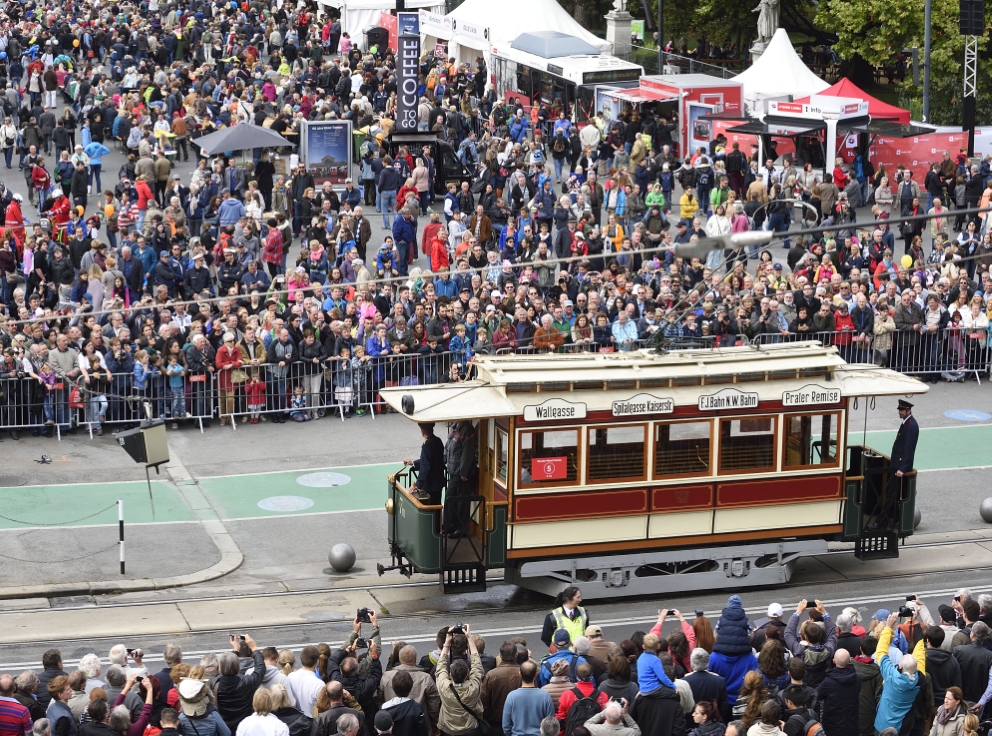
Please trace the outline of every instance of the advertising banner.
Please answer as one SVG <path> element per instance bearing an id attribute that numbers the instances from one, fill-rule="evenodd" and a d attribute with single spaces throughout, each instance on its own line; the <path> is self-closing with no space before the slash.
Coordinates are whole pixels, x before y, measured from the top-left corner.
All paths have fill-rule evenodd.
<path id="1" fill-rule="evenodd" d="M 415 133 L 418 128 L 417 112 L 418 104 L 418 86 L 420 47 L 419 13 L 399 13 L 398 18 L 399 34 L 398 38 L 396 131 L 403 133 Z"/>
<path id="2" fill-rule="evenodd" d="M 301 133 L 302 149 L 301 154 L 304 162 L 318 186 L 328 181 L 333 185 L 343 187 L 345 179 L 351 176 L 353 156 L 351 121 L 345 120 L 328 120 L 326 121 L 303 121 Z"/>

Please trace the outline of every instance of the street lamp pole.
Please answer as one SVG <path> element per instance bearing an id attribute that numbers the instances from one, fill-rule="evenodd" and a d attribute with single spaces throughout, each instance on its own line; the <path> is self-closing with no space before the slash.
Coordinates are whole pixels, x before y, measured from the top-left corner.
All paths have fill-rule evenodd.
<path id="1" fill-rule="evenodd" d="M 923 71 L 923 91 L 922 114 L 922 122 L 929 122 L 930 118 L 929 112 L 930 104 L 930 71 L 931 65 L 930 61 L 931 47 L 931 22 L 932 0 L 925 0 L 925 31 L 924 48 Z"/>
<path id="2" fill-rule="evenodd" d="M 663 32 L 664 28 L 663 23 L 663 16 L 664 0 L 658 0 L 658 74 L 664 74 L 664 55 L 663 46 L 664 48 Z"/>

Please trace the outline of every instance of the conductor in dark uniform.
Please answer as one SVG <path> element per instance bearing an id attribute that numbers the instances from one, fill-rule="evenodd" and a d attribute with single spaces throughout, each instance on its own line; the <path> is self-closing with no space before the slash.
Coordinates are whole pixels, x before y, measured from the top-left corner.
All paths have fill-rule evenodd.
<path id="1" fill-rule="evenodd" d="M 442 440 L 434 434 L 434 423 L 419 423 L 423 441 L 420 458 L 416 461 L 405 459 L 403 464 L 412 466 L 419 474 L 412 494 L 418 501 L 432 505 L 439 505 L 445 484 L 445 449 Z"/>
<path id="2" fill-rule="evenodd" d="M 901 494 L 903 476 L 912 471 L 915 457 L 915 452 L 919 437 L 919 426 L 911 412 L 914 405 L 900 398 L 897 408 L 901 421 L 890 455 L 889 476 L 878 501 L 875 521 L 869 528 L 886 527 L 896 522 L 895 508 Z"/>
<path id="3" fill-rule="evenodd" d="M 915 457 L 915 452 L 919 437 L 919 426 L 911 412 L 914 405 L 900 398 L 898 405 L 898 411 L 901 421 L 892 449 L 890 457 L 890 471 L 894 471 L 894 476 L 900 478 L 912 470 Z"/>

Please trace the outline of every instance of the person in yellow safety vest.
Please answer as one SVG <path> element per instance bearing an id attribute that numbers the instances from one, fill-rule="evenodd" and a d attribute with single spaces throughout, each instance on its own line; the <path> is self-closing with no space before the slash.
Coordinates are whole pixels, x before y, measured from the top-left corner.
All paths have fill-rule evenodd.
<path id="1" fill-rule="evenodd" d="M 542 632 L 541 639 L 549 648 L 556 631 L 563 630 L 569 633 L 569 639 L 573 642 L 579 637 L 584 636 L 585 629 L 589 624 L 588 614 L 581 606 L 582 597 L 579 588 L 575 586 L 568 586 L 557 596 L 553 610 L 546 616 Z"/>

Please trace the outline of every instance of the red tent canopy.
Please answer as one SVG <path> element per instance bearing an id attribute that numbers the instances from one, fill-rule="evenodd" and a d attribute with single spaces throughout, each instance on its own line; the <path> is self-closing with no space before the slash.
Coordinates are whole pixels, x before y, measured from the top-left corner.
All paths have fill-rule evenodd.
<path id="1" fill-rule="evenodd" d="M 819 94 L 823 96 L 828 96 L 860 99 L 868 102 L 871 119 L 882 120 L 889 120 L 904 124 L 910 124 L 910 112 L 886 103 L 870 96 L 845 77 Z M 801 103 L 808 103 L 811 98 L 807 97 L 794 101 Z"/>

